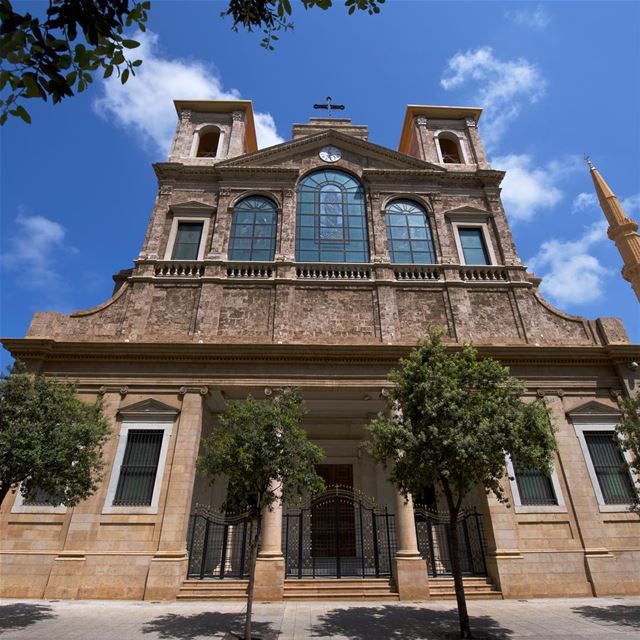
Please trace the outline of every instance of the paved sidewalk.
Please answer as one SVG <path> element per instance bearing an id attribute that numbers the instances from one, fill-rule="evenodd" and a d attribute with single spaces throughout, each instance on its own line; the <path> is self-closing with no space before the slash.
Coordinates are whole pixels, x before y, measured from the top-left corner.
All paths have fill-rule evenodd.
<path id="1" fill-rule="evenodd" d="M 211 638 L 232 640 L 242 628 L 244 606 L 238 603 L 193 602 L 187 603 L 161 603 L 106 601 L 89 601 L 1 600 L 0 605 L 0 640 L 200 640 Z M 254 635 L 266 640 L 295 640 L 325 638 L 357 640 L 427 640 L 457 638 L 457 615 L 452 603 L 372 603 L 350 602 L 310 603 L 290 602 L 281 604 L 257 603 L 254 608 Z M 469 610 L 476 637 L 497 640 L 527 639 L 532 640 L 635 640 L 640 637 L 640 597 L 625 598 L 512 600 L 469 602 Z"/>

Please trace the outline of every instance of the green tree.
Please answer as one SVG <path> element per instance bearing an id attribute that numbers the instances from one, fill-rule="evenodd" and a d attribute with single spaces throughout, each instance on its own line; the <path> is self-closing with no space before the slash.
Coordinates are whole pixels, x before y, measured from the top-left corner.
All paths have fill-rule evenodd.
<path id="1" fill-rule="evenodd" d="M 75 386 L 41 376 L 28 374 L 22 364 L 16 363 L 10 373 L 0 378 L 0 505 L 10 490 L 20 489 L 23 496 L 34 495 L 39 489 L 66 506 L 73 506 L 90 496 L 97 488 L 103 467 L 102 448 L 110 433 L 109 424 L 102 412 L 100 401 L 88 405 L 77 398 Z"/>
<path id="2" fill-rule="evenodd" d="M 316 492 L 323 488 L 323 480 L 316 474 L 315 466 L 323 457 L 322 450 L 310 442 L 301 426 L 303 416 L 302 397 L 296 391 L 288 391 L 267 402 L 261 402 L 249 396 L 245 400 L 231 403 L 226 412 L 219 416 L 219 424 L 203 442 L 203 454 L 198 461 L 198 468 L 212 479 L 223 476 L 228 479 L 228 505 L 235 509 L 246 509 L 251 513 L 250 566 L 244 638 L 250 640 L 254 584 L 257 555 L 262 533 L 262 512 L 281 498 L 285 501 L 308 492 Z"/>
<path id="3" fill-rule="evenodd" d="M 127 58 L 127 50 L 138 47 L 140 43 L 127 37 L 125 31 L 145 30 L 151 3 L 147 0 L 48 0 L 43 16 L 35 16 L 28 12 L 16 11 L 11 0 L 0 0 L 0 54 L 2 63 L 0 69 L 0 125 L 5 123 L 9 115 L 21 118 L 28 123 L 32 120 L 24 105 L 25 100 L 36 98 L 55 103 L 86 90 L 98 72 L 106 79 L 115 72 L 124 85 L 143 60 Z M 221 17 L 232 16 L 232 29 L 261 30 L 265 33 L 260 45 L 269 50 L 273 50 L 277 32 L 293 29 L 291 0 L 229 0 L 227 8 L 221 13 Z M 343 0 L 349 15 L 357 10 L 376 15 L 385 0 Z M 324 10 L 331 8 L 334 0 L 299 0 L 305 9 L 318 8 Z"/>
<path id="4" fill-rule="evenodd" d="M 617 431 L 622 441 L 623 448 L 631 452 L 632 462 L 628 465 L 632 475 L 636 479 L 640 479 L 640 393 L 633 398 L 619 396 L 618 401 L 621 412 L 621 417 L 619 425 L 617 427 Z M 634 481 L 633 486 L 635 499 L 631 506 L 631 510 L 634 511 L 640 515 L 640 492 L 638 488 L 638 483 Z"/>
<path id="5" fill-rule="evenodd" d="M 437 486 L 446 499 L 449 515 L 448 531 L 461 634 L 462 638 L 472 638 L 464 593 L 460 561 L 457 523 L 465 498 L 479 487 L 493 493 L 501 503 L 507 501 L 501 482 L 505 475 L 505 452 L 516 457 L 521 468 L 535 468 L 550 472 L 551 458 L 555 443 L 547 412 L 540 400 L 526 405 L 521 399 L 525 389 L 518 380 L 510 376 L 507 368 L 491 358 L 480 359 L 474 347 L 468 344 L 454 352 L 448 352 L 442 342 L 440 332 L 434 330 L 428 338 L 410 353 L 389 376 L 394 385 L 389 394 L 390 415 L 379 414 L 369 425 L 371 436 L 369 448 L 375 460 L 389 468 L 390 480 L 404 494 L 418 495 L 431 486 Z"/>

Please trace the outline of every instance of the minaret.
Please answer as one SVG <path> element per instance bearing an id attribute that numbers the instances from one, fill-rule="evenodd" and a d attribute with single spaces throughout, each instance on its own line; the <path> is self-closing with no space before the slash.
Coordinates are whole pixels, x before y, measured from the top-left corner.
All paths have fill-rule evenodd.
<path id="1" fill-rule="evenodd" d="M 621 272 L 624 279 L 628 280 L 640 302 L 640 236 L 638 232 L 638 224 L 626 215 L 619 201 L 588 157 L 586 158 L 601 208 L 604 213 L 609 225 L 608 230 L 608 237 L 614 241 L 623 260 L 624 265 Z"/>

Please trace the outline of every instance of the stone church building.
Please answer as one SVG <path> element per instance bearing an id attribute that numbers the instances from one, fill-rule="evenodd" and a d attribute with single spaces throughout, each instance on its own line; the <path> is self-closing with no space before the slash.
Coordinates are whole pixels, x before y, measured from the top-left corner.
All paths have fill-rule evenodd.
<path id="1" fill-rule="evenodd" d="M 436 490 L 405 503 L 361 446 L 369 419 L 384 407 L 388 372 L 433 324 L 441 328 L 451 348 L 471 340 L 483 355 L 496 357 L 526 384 L 528 398 L 544 397 L 555 427 L 558 449 L 551 476 L 509 465 L 510 477 L 503 480 L 512 505 L 508 508 L 480 490 L 469 501 L 460 523 L 466 590 L 473 597 L 593 596 L 640 593 L 640 518 L 628 511 L 633 485 L 613 430 L 618 419 L 616 395 L 637 393 L 640 348 L 630 344 L 621 322 L 614 318 L 585 319 L 559 311 L 540 296 L 538 279 L 526 270 L 516 250 L 500 196 L 503 174 L 489 165 L 477 127 L 480 108 L 408 105 L 397 151 L 369 142 L 367 127 L 341 118 L 313 118 L 306 124 L 294 124 L 290 141 L 258 151 L 251 101 L 175 101 L 178 123 L 169 158 L 154 165 L 159 186 L 148 229 L 133 267 L 116 274 L 113 297 L 95 307 L 69 314 L 36 312 L 25 338 L 3 340 L 5 347 L 33 370 L 77 382 L 80 395 L 89 401 L 101 395 L 114 435 L 106 447 L 104 481 L 94 496 L 72 509 L 54 504 L 44 496 L 7 495 L 0 514 L 0 595 L 7 597 L 172 599 L 242 597 L 246 585 L 248 518 L 222 511 L 226 488 L 222 481 L 211 485 L 195 471 L 200 442 L 229 402 L 250 395 L 264 399 L 290 386 L 300 389 L 306 404 L 305 430 L 327 455 L 318 469 L 329 485 L 324 494 L 268 511 L 257 571 L 256 598 L 264 600 L 307 598 L 427 599 L 453 595 L 445 520 Z"/>

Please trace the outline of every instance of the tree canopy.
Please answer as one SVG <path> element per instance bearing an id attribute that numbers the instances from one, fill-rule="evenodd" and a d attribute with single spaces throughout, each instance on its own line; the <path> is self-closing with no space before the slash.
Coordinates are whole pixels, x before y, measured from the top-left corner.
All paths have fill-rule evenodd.
<path id="1" fill-rule="evenodd" d="M 77 399 L 75 387 L 40 375 L 29 375 L 18 362 L 9 374 L 0 377 L 0 504 L 10 490 L 14 490 L 19 486 L 23 496 L 34 495 L 37 490 L 55 498 L 58 503 L 73 506 L 93 493 L 101 480 L 102 462 L 102 448 L 111 431 L 107 420 L 102 412 L 100 401 L 90 404 Z"/>
<path id="2" fill-rule="evenodd" d="M 20 118 L 29 123 L 31 118 L 23 103 L 35 98 L 55 103 L 86 90 L 97 72 L 107 79 L 115 73 L 124 85 L 144 61 L 128 57 L 128 50 L 138 47 L 140 43 L 129 36 L 137 30 L 144 32 L 151 4 L 149 0 L 48 0 L 43 17 L 16 10 L 10 0 L 0 0 L 0 49 L 2 64 L 0 68 L 0 125 L 6 122 L 9 115 Z M 273 51 L 278 32 L 293 29 L 291 0 L 228 0 L 228 6 L 220 15 L 232 19 L 232 29 L 261 30 L 265 33 L 260 46 Z M 343 0 L 349 14 L 359 11 L 376 14 L 385 0 Z M 318 8 L 324 10 L 332 8 L 334 0 L 299 0 L 304 9 Z"/>
<path id="3" fill-rule="evenodd" d="M 629 465 L 632 476 L 637 481 L 632 484 L 634 492 L 635 499 L 631 506 L 631 510 L 636 511 L 640 516 L 640 492 L 638 488 L 638 479 L 640 479 L 640 393 L 634 397 L 619 397 L 618 402 L 621 412 L 621 418 L 618 426 L 617 431 L 621 439 L 623 448 L 631 453 L 632 461 Z"/>
<path id="4" fill-rule="evenodd" d="M 456 351 L 448 352 L 438 331 L 433 331 L 427 339 L 410 353 L 389 376 L 394 385 L 388 396 L 390 414 L 381 414 L 369 424 L 371 439 L 369 448 L 374 458 L 389 469 L 390 480 L 404 494 L 419 495 L 434 485 L 442 493 L 447 503 L 450 521 L 448 530 L 462 637 L 471 637 L 458 554 L 457 521 L 466 497 L 480 487 L 494 494 L 500 502 L 508 501 L 501 482 L 506 473 L 506 452 L 517 459 L 519 468 L 534 468 L 550 473 L 551 457 L 555 442 L 547 412 L 541 400 L 527 404 L 523 402 L 524 387 L 501 363 L 490 358 L 480 358 L 475 348 L 468 344 Z"/>
<path id="5" fill-rule="evenodd" d="M 228 486 L 226 508 L 236 511 L 248 510 L 252 515 L 254 524 L 250 547 L 251 563 L 247 603 L 245 638 L 251 639 L 251 617 L 256 560 L 262 532 L 262 510 L 273 507 L 274 501 L 292 499 L 307 492 L 316 492 L 323 488 L 323 481 L 316 473 L 315 466 L 323 457 L 323 450 L 309 441 L 301 424 L 304 415 L 301 395 L 294 391 L 286 391 L 269 402 L 257 400 L 250 396 L 244 400 L 230 403 L 227 411 L 219 416 L 217 427 L 203 440 L 203 452 L 198 461 L 198 468 L 212 479 L 226 477 Z"/>

